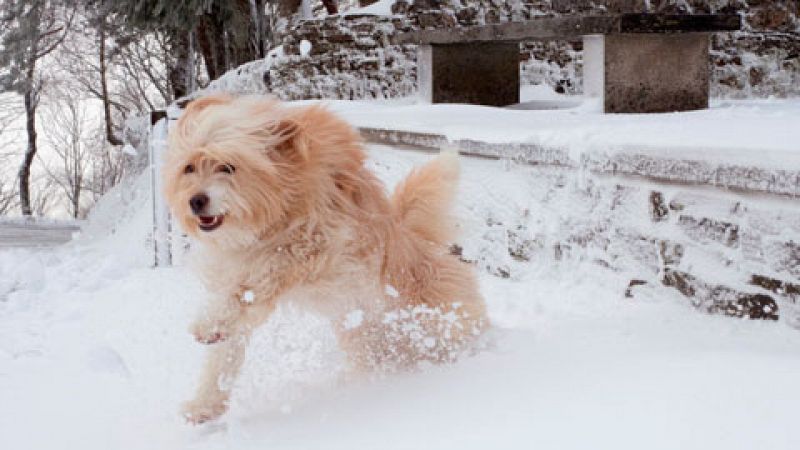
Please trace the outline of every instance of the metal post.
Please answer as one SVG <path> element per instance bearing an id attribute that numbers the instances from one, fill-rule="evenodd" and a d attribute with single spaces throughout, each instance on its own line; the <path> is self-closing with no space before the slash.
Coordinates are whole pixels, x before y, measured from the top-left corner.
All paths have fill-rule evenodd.
<path id="1" fill-rule="evenodd" d="M 162 181 L 160 176 L 163 162 L 163 156 L 167 143 L 168 119 L 165 111 L 153 111 L 151 115 L 151 130 L 149 138 L 149 156 L 151 180 L 153 215 L 154 266 L 159 267 L 171 265 L 171 252 L 169 239 L 170 231 L 170 221 L 168 208 L 162 194 Z"/>

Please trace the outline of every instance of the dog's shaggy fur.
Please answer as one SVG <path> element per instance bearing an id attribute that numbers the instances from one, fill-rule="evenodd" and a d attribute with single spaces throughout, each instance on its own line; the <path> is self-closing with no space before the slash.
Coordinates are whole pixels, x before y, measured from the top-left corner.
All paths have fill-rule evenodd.
<path id="1" fill-rule="evenodd" d="M 454 230 L 448 214 L 458 181 L 458 163 L 455 154 L 444 154 L 411 174 L 388 199 L 380 182 L 364 166 L 365 155 L 357 131 L 322 107 L 288 107 L 268 98 L 215 95 L 192 101 L 170 134 L 164 170 L 165 195 L 181 227 L 201 245 L 191 259 L 199 263 L 202 277 L 213 297 L 209 310 L 191 328 L 197 340 L 212 345 L 196 398 L 185 406 L 186 418 L 196 423 L 212 419 L 226 411 L 230 386 L 243 361 L 245 347 L 252 330 L 268 318 L 279 301 L 290 300 L 307 304 L 331 318 L 353 369 L 364 370 L 380 367 L 405 367 L 419 360 L 446 361 L 461 353 L 489 324 L 472 268 L 447 252 Z"/>

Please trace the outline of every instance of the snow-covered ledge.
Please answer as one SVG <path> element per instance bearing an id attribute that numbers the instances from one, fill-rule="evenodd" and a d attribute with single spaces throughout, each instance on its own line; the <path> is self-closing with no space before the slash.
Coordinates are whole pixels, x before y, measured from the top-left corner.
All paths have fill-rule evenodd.
<path id="1" fill-rule="evenodd" d="M 364 102 L 328 102 L 331 108 L 338 111 L 359 128 L 367 141 L 437 149 L 447 146 L 458 148 L 463 154 L 494 158 L 512 159 L 535 165 L 565 166 L 601 174 L 641 177 L 662 182 L 711 186 L 737 191 L 800 197 L 800 143 L 796 140 L 795 131 L 800 124 L 800 100 L 717 102 L 709 110 L 655 115 L 602 115 L 586 104 L 573 108 L 538 110 L 503 109 L 466 105 L 428 105 Z M 532 106 L 555 107 L 569 105 L 569 100 L 557 99 L 549 102 L 539 101 Z"/>
<path id="2" fill-rule="evenodd" d="M 591 150 L 581 153 L 578 158 L 573 157 L 567 148 L 550 146 L 540 144 L 511 142 L 494 143 L 468 139 L 449 140 L 446 135 L 409 131 L 401 131 L 383 128 L 359 127 L 362 136 L 369 142 L 396 145 L 406 145 L 434 149 L 449 147 L 457 148 L 461 154 L 501 159 L 505 158 L 536 165 L 553 165 L 584 169 L 599 174 L 604 174 L 643 177 L 657 181 L 712 186 L 738 191 L 766 193 L 800 198 L 800 171 L 741 164 L 731 164 L 704 160 L 701 156 L 714 150 L 704 148 L 682 149 L 695 155 L 686 157 L 670 156 L 669 149 L 638 147 L 634 146 L 603 150 Z M 664 150 L 663 154 L 653 154 L 658 150 Z"/>

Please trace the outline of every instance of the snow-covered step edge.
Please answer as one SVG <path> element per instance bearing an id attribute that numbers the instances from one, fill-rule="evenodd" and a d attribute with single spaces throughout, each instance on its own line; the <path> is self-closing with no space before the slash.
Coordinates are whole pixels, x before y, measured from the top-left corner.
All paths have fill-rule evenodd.
<path id="1" fill-rule="evenodd" d="M 80 227 L 76 224 L 33 223 L 0 222 L 0 248 L 23 247 L 43 247 L 59 245 L 70 241 L 80 231 Z"/>
<path id="2" fill-rule="evenodd" d="M 437 149 L 448 147 L 457 148 L 462 154 L 490 158 L 506 158 L 534 165 L 549 165 L 576 168 L 602 174 L 642 177 L 656 181 L 663 182 L 710 186 L 736 191 L 753 192 L 792 197 L 800 197 L 800 171 L 731 164 L 720 164 L 700 159 L 681 159 L 665 157 L 655 157 L 649 154 L 637 153 L 635 149 L 616 149 L 612 152 L 593 151 L 589 150 L 581 152 L 576 158 L 568 148 L 516 142 L 494 143 L 468 139 L 451 140 L 440 134 L 370 127 L 359 127 L 362 137 L 368 142 L 393 145 L 403 145 Z M 665 147 L 663 154 L 670 154 L 669 149 Z M 698 149 L 698 154 L 702 154 L 702 149 Z"/>

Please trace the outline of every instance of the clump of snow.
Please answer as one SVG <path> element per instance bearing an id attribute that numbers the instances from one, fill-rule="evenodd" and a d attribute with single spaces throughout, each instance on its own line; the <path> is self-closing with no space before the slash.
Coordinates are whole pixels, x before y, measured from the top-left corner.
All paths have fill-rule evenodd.
<path id="1" fill-rule="evenodd" d="M 348 9 L 345 13 L 346 15 L 353 14 L 368 14 L 382 16 L 393 16 L 391 9 L 396 0 L 379 0 L 365 7 L 353 8 Z"/>
<path id="2" fill-rule="evenodd" d="M 240 300 L 244 303 L 250 304 L 254 302 L 255 298 L 254 292 L 251 290 L 245 290 Z"/>
<path id="3" fill-rule="evenodd" d="M 301 56 L 308 56 L 312 48 L 312 43 L 307 40 L 303 39 L 300 43 L 299 48 Z"/>
<path id="4" fill-rule="evenodd" d="M 385 291 L 386 295 L 388 295 L 393 298 L 398 298 L 399 294 L 395 287 L 391 285 L 387 284 L 385 287 Z"/>
<path id="5" fill-rule="evenodd" d="M 128 154 L 126 155 L 136 156 L 138 153 L 136 149 L 132 146 L 129 144 L 125 144 L 122 149 L 123 153 Z"/>
<path id="6" fill-rule="evenodd" d="M 345 315 L 345 320 L 343 326 L 345 330 L 351 330 L 359 327 L 363 323 L 364 317 L 364 310 L 354 310 Z"/>

